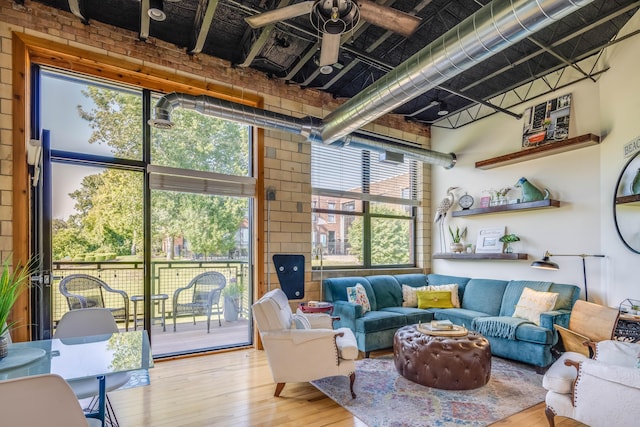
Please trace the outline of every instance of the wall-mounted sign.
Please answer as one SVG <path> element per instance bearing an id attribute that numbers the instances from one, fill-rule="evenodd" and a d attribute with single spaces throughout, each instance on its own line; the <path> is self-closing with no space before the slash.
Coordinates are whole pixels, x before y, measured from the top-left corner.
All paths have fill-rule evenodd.
<path id="1" fill-rule="evenodd" d="M 524 123 L 523 130 L 522 148 L 532 148 L 544 144 L 561 141 L 568 138 L 571 100 L 571 94 L 567 94 L 536 105 L 526 109 L 523 114 Z"/>
<path id="2" fill-rule="evenodd" d="M 640 136 L 638 136 L 623 146 L 623 148 L 624 158 L 628 158 L 639 150 L 640 150 Z"/>

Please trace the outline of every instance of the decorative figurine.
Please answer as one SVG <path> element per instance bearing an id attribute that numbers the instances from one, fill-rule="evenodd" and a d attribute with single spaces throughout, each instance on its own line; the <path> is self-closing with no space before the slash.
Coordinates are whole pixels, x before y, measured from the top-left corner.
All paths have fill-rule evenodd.
<path id="1" fill-rule="evenodd" d="M 522 191 L 522 202 L 529 202 L 541 200 L 546 200 L 550 198 L 550 193 L 548 189 L 544 188 L 544 193 L 539 189 L 528 181 L 525 177 L 521 177 L 515 185 L 515 187 L 521 187 Z"/>
<path id="2" fill-rule="evenodd" d="M 638 169 L 634 178 L 631 184 L 631 194 L 640 194 L 640 169 Z"/>

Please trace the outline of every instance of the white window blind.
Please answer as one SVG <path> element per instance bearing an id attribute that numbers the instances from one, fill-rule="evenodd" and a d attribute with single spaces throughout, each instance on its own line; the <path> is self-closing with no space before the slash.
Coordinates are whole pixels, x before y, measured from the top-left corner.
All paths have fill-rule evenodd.
<path id="1" fill-rule="evenodd" d="M 338 198 L 342 200 L 349 199 L 418 206 L 416 181 L 417 161 L 405 159 L 403 163 L 398 163 L 380 160 L 380 154 L 376 152 L 349 147 L 338 148 L 316 144 L 312 144 L 311 157 L 311 171 L 312 191 L 314 195 Z"/>
<path id="2" fill-rule="evenodd" d="M 148 165 L 147 170 L 150 175 L 150 188 L 154 190 L 160 190 L 186 192 L 216 195 L 253 197 L 255 194 L 255 178 L 221 174 L 212 172 L 208 172 L 189 170 L 167 167 L 152 165 Z"/>

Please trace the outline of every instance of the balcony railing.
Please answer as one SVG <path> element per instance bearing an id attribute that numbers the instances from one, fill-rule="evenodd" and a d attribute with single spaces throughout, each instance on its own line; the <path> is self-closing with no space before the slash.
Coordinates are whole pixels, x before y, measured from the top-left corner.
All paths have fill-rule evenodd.
<path id="1" fill-rule="evenodd" d="M 241 260 L 206 261 L 164 261 L 151 262 L 152 275 L 151 294 L 166 294 L 168 297 L 165 316 L 169 320 L 173 315 L 172 310 L 172 300 L 174 292 L 179 288 L 187 285 L 191 279 L 201 273 L 209 271 L 216 271 L 221 273 L 227 278 L 227 284 L 236 283 L 243 285 L 245 289 L 240 301 L 240 315 L 245 318 L 249 317 L 250 292 L 249 265 L 247 261 Z M 87 274 L 98 278 L 105 282 L 112 288 L 125 291 L 130 298 L 136 295 L 144 295 L 144 267 L 143 262 L 127 262 L 114 260 L 112 261 L 88 262 L 54 262 L 52 274 L 53 278 L 52 293 L 52 316 L 55 324 L 68 309 L 67 301 L 59 290 L 59 284 L 62 279 L 72 274 Z M 104 292 L 105 306 L 110 307 L 121 306 L 122 302 L 120 295 Z M 160 317 L 160 305 L 152 304 L 154 311 L 151 317 Z M 180 302 L 187 302 L 191 294 L 183 291 L 180 295 Z M 133 310 L 130 303 L 130 322 L 132 322 Z M 220 304 L 224 304 L 223 297 Z"/>

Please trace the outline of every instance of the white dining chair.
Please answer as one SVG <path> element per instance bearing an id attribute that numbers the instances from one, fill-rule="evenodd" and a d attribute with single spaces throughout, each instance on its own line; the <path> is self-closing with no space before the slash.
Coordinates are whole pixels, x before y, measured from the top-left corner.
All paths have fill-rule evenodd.
<path id="1" fill-rule="evenodd" d="M 101 420 L 86 418 L 84 413 L 73 391 L 67 382 L 61 377 L 55 374 L 46 374 L 1 381 L 0 382 L 0 425 L 9 427 L 36 426 L 45 425 L 51 427 L 92 427 L 101 425 Z"/>
<path id="2" fill-rule="evenodd" d="M 58 323 L 53 337 L 59 339 L 117 333 L 119 332 L 116 322 L 110 310 L 105 308 L 89 308 L 72 310 L 64 314 Z M 92 411 L 98 402 L 99 382 L 96 378 L 87 378 L 85 379 L 68 381 L 78 400 L 92 398 L 86 410 Z M 106 375 L 106 392 L 115 390 L 126 384 L 130 378 L 130 374 L 125 372 Z M 105 415 L 106 424 L 115 427 L 119 425 L 108 396 L 106 396 Z"/>

